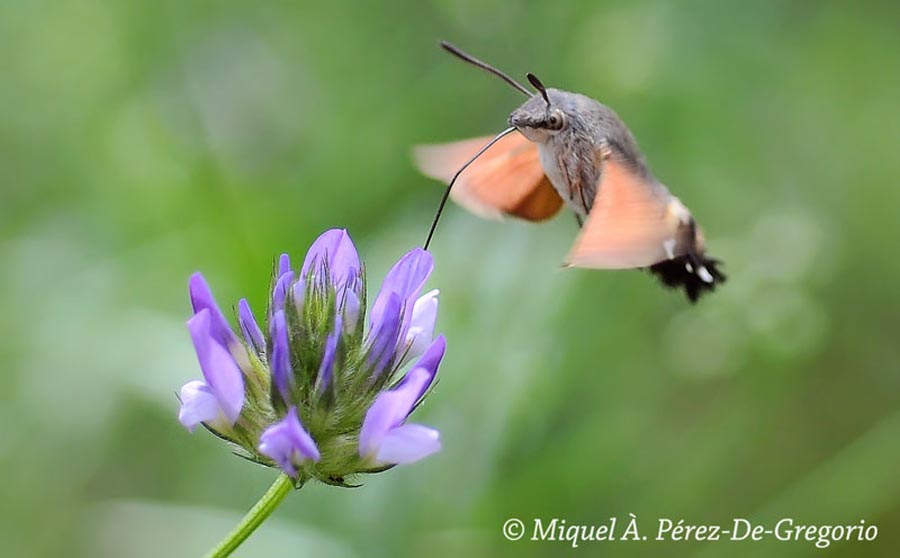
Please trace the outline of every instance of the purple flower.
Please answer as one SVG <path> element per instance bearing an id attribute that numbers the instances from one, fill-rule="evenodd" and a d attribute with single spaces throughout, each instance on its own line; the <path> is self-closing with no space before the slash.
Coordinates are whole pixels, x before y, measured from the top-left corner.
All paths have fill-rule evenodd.
<path id="1" fill-rule="evenodd" d="M 366 414 L 359 436 L 359 455 L 374 465 L 405 464 L 417 461 L 440 450 L 440 437 L 437 430 L 418 424 L 406 423 L 406 419 L 423 397 L 432 383 L 445 349 L 445 339 L 441 336 L 434 341 L 420 360 L 404 378 L 395 389 L 381 393 L 376 399 Z"/>
<path id="2" fill-rule="evenodd" d="M 277 280 L 273 290 L 271 307 L 270 310 L 274 313 L 283 310 L 285 301 L 292 282 L 294 277 L 293 271 L 288 268 L 288 270 L 280 275 Z"/>
<path id="3" fill-rule="evenodd" d="M 383 283 L 372 309 L 372 326 L 374 330 L 380 321 L 386 318 L 384 314 L 389 300 L 392 295 L 398 296 L 402 306 L 401 332 L 404 336 L 410 324 L 414 304 L 423 286 L 433 269 L 433 259 L 429 253 L 420 248 L 415 248 L 404 255 L 389 271 Z"/>
<path id="4" fill-rule="evenodd" d="M 343 309 L 343 320 L 344 332 L 348 334 L 356 330 L 359 320 L 361 308 L 360 307 L 361 302 L 359 297 L 356 293 L 349 289 L 345 289 L 344 293 L 345 295 Z"/>
<path id="5" fill-rule="evenodd" d="M 192 307 L 195 315 L 205 309 L 210 311 L 210 332 L 214 339 L 228 349 L 238 341 L 228 322 L 219 308 L 206 281 L 201 273 L 196 273 L 191 276 L 189 283 L 189 291 Z"/>
<path id="6" fill-rule="evenodd" d="M 239 322 L 242 333 L 246 342 L 256 354 L 262 356 L 265 352 L 265 340 L 262 332 L 254 316 L 246 299 L 240 299 L 238 304 L 239 312 Z"/>
<path id="7" fill-rule="evenodd" d="M 327 337 L 318 373 L 320 391 L 327 388 L 332 378 L 338 344 L 343 334 L 343 326 L 341 317 L 338 315 L 335 320 L 333 331 Z"/>
<path id="8" fill-rule="evenodd" d="M 280 310 L 273 315 L 271 330 L 272 348 L 270 367 L 272 382 L 277 389 L 284 402 L 289 400 L 292 381 L 292 368 L 288 333 L 284 312 Z"/>
<path id="9" fill-rule="evenodd" d="M 437 289 L 420 294 L 433 268 L 432 256 L 418 247 L 404 254 L 389 271 L 367 316 L 365 274 L 356 248 L 345 230 L 332 229 L 319 236 L 309 249 L 299 271 L 293 270 L 289 256 L 283 253 L 274 267 L 265 323 L 258 323 L 246 299 L 240 299 L 236 309 L 240 335 L 236 336 L 200 273 L 191 278 L 190 293 L 195 315 L 187 324 L 195 345 L 204 379 L 188 382 L 181 390 L 180 421 L 191 430 L 200 422 L 238 446 L 247 458 L 282 470 L 300 483 L 311 477 L 341 486 L 344 476 L 373 471 L 385 465 L 410 463 L 440 450 L 440 435 L 432 428 L 407 422 L 408 417 L 425 396 L 433 381 L 445 349 L 444 337 L 433 338 L 438 308 Z M 415 362 L 410 371 L 398 381 L 407 362 Z"/>
<path id="10" fill-rule="evenodd" d="M 306 459 L 316 462 L 320 460 L 320 453 L 315 443 L 309 434 L 303 427 L 299 419 L 296 407 L 291 407 L 281 421 L 275 423 L 267 428 L 260 437 L 259 452 L 275 461 L 284 472 L 293 478 L 297 476 L 296 466 L 301 465 Z"/>
<path id="11" fill-rule="evenodd" d="M 289 255 L 284 253 L 280 255 L 279 259 L 277 276 L 280 277 L 292 271 Z"/>
<path id="12" fill-rule="evenodd" d="M 397 293 L 391 292 L 381 309 L 381 315 L 378 322 L 374 324 L 369 336 L 370 342 L 368 353 L 368 363 L 371 368 L 372 377 L 377 377 L 382 374 L 396 356 L 397 340 L 401 325 L 401 301 Z"/>
<path id="13" fill-rule="evenodd" d="M 375 371 L 376 375 L 392 364 L 396 367 L 402 365 L 401 358 L 406 354 L 408 360 L 415 357 L 414 350 L 421 351 L 430 344 L 437 312 L 437 292 L 423 296 L 418 314 L 414 320 L 415 307 L 421 290 L 433 269 L 433 260 L 430 254 L 419 247 L 408 252 L 389 270 L 372 308 L 370 324 L 370 330 L 375 336 L 371 341 L 373 351 L 377 350 L 382 351 L 384 344 L 393 343 L 393 350 L 388 352 L 379 352 L 373 361 L 379 364 Z M 387 330 L 392 331 L 396 321 L 396 335 L 389 341 L 385 338 Z M 415 327 L 411 337 L 409 331 Z"/>
<path id="14" fill-rule="evenodd" d="M 326 269 L 328 275 L 327 280 L 340 292 L 360 273 L 361 266 L 358 254 L 355 247 L 346 230 L 340 229 L 331 229 L 318 237 L 308 251 L 300 273 L 301 279 L 306 279 L 311 270 L 314 274 L 319 270 L 312 266 Z"/>
<path id="15" fill-rule="evenodd" d="M 434 330 L 438 309 L 438 298 L 439 291 L 435 289 L 419 297 L 414 304 L 409 326 L 406 332 L 405 342 L 408 347 L 408 351 L 404 357 L 404 362 L 417 358 L 425 352 L 432 342 L 434 335 Z"/>
<path id="16" fill-rule="evenodd" d="M 179 414 L 179 419 L 191 432 L 200 421 L 221 428 L 233 426 L 239 417 L 244 401 L 244 384 L 241 371 L 229 352 L 220 342 L 213 329 L 213 314 L 209 307 L 200 309 L 187 323 L 205 381 L 195 380 L 183 385 L 180 395 L 182 404 Z"/>

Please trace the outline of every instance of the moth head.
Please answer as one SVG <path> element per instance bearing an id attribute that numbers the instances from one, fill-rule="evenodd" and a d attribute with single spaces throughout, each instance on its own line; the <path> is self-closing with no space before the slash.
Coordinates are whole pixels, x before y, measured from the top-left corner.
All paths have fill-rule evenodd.
<path id="1" fill-rule="evenodd" d="M 483 61 L 478 59 L 443 40 L 440 47 L 464 61 L 498 77 L 520 92 L 530 98 L 509 116 L 509 124 L 517 129 L 530 140 L 536 142 L 542 142 L 566 128 L 568 117 L 559 103 L 565 99 L 566 93 L 554 89 L 548 90 L 534 74 L 528 73 L 527 77 L 532 86 L 536 88 L 539 93 L 533 93 L 508 75 L 500 70 Z"/>
<path id="2" fill-rule="evenodd" d="M 554 89 L 547 89 L 535 75 L 527 74 L 530 83 L 539 91 L 509 115 L 508 122 L 531 140 L 541 142 L 558 133 L 567 127 L 568 119 L 559 102 L 563 93 Z"/>

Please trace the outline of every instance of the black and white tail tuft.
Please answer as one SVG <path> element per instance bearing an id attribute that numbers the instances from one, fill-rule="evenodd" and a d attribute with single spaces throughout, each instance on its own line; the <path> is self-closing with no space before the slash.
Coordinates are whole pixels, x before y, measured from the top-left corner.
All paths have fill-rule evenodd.
<path id="1" fill-rule="evenodd" d="M 702 294 L 714 291 L 718 284 L 725 282 L 727 278 L 718 268 L 721 263 L 718 259 L 708 258 L 702 254 L 685 254 L 653 265 L 648 268 L 662 283 L 668 287 L 676 289 L 683 288 L 688 299 L 694 304 Z"/>

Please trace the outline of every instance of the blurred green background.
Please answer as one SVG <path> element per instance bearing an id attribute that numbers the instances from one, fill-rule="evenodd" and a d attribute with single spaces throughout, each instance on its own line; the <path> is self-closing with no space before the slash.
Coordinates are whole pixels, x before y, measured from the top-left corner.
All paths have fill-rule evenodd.
<path id="1" fill-rule="evenodd" d="M 484 222 L 450 206 L 433 245 L 438 268 L 428 285 L 442 289 L 439 328 L 450 339 L 439 388 L 416 418 L 443 430 L 445 451 L 419 464 L 368 478 L 359 490 L 312 486 L 289 498 L 237 556 L 449 556 L 895 556 L 900 543 L 900 217 L 900 118 L 900 9 L 896 2 L 724 1 L 502 2 L 498 0 L 262 3 L 7 0 L 0 5 L 0 380 L 0 553 L 4 556 L 197 556 L 230 528 L 276 475 L 235 458 L 208 433 L 187 434 L 177 421 L 176 389 L 200 374 L 186 330 L 188 275 L 202 269 L 223 304 L 247 295 L 254 307 L 263 306 L 273 255 L 286 250 L 298 258 L 325 227 L 347 226 L 368 263 L 372 288 L 397 256 L 423 239 L 441 191 L 409 163 L 409 146 L 494 133 L 521 99 L 515 91 L 439 51 L 437 39 L 448 39 L 519 77 L 532 70 L 551 86 L 585 93 L 614 107 L 637 135 L 655 173 L 689 205 L 705 228 L 712 253 L 727 261 L 728 285 L 695 307 L 639 272 L 593 272 L 558 268 L 576 230 L 569 215 L 543 225 Z M 506 542 L 499 531 L 506 518 L 565 518 L 570 523 L 602 523 L 632 512 L 651 536 L 660 517 L 726 524 L 736 516 L 763 522 L 794 516 L 800 523 L 878 524 L 876 542 L 835 544 L 825 552 L 808 543 L 585 543 L 575 551 L 563 543 Z"/>

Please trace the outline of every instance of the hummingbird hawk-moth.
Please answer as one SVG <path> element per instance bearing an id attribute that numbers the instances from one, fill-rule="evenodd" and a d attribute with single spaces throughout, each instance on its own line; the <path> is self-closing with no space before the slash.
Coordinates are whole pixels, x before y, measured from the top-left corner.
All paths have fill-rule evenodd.
<path id="1" fill-rule="evenodd" d="M 526 74 L 536 93 L 531 91 L 504 73 L 443 41 L 441 47 L 462 59 L 499 77 L 530 98 L 509 115 L 508 128 L 493 138 L 479 138 L 438 145 L 417 146 L 414 154 L 418 168 L 426 175 L 450 183 L 430 231 L 426 248 L 448 196 L 470 211 L 484 218 L 495 219 L 511 216 L 535 222 L 551 218 L 565 205 L 574 212 L 581 230 L 565 262 L 569 266 L 602 269 L 646 268 L 668 287 L 683 289 L 691 303 L 726 279 L 718 267 L 721 262 L 706 255 L 704 236 L 688 209 L 651 172 L 630 130 L 612 109 L 584 95 L 546 87 L 532 74 Z"/>

